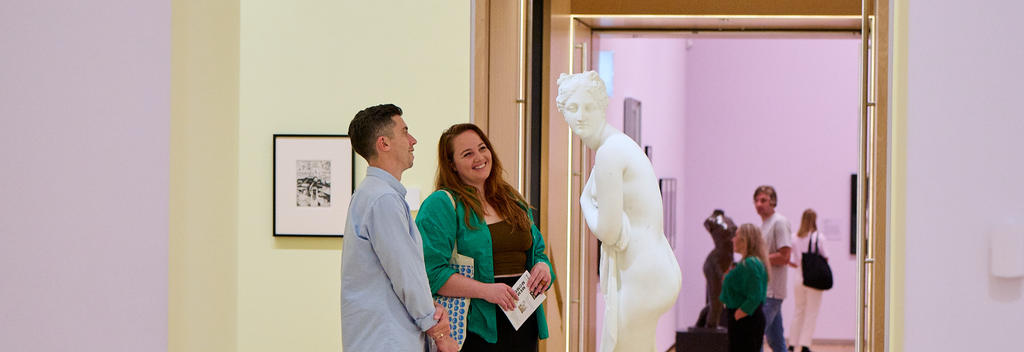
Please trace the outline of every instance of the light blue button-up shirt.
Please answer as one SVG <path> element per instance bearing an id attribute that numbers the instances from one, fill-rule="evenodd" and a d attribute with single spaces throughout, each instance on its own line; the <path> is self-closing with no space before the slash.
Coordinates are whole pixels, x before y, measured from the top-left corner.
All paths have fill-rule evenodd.
<path id="1" fill-rule="evenodd" d="M 377 351 L 423 351 L 427 345 L 424 332 L 438 323 L 432 318 L 435 310 L 425 271 L 421 237 L 411 218 L 408 206 L 404 199 L 407 190 L 394 176 L 379 168 L 369 167 L 365 178 L 353 194 L 348 213 L 342 255 L 341 286 L 342 340 L 344 352 Z"/>

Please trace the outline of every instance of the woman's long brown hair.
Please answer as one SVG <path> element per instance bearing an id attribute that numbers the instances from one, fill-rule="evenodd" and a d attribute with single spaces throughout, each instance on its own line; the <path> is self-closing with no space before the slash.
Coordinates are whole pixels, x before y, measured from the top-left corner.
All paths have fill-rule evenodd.
<path id="1" fill-rule="evenodd" d="M 803 238 L 807 236 L 811 233 L 818 230 L 817 228 L 816 221 L 817 216 L 815 211 L 809 208 L 804 211 L 802 215 L 801 225 L 797 233 L 798 238 Z"/>
<path id="2" fill-rule="evenodd" d="M 437 190 L 445 189 L 454 193 L 456 201 L 462 203 L 466 209 L 471 209 L 480 220 L 484 219 L 484 208 L 475 188 L 463 182 L 455 170 L 452 140 L 457 136 L 467 131 L 472 131 L 478 135 L 491 153 L 491 171 L 484 185 L 487 201 L 499 216 L 519 231 L 530 231 L 531 227 L 528 215 L 524 208 L 528 206 L 524 198 L 510 185 L 503 178 L 503 170 L 502 165 L 487 136 L 474 124 L 465 123 L 453 125 L 442 134 L 439 140 L 438 151 L 438 170 L 435 181 L 435 186 Z M 466 211 L 464 220 L 467 227 L 473 228 L 470 222 L 470 213 Z"/>

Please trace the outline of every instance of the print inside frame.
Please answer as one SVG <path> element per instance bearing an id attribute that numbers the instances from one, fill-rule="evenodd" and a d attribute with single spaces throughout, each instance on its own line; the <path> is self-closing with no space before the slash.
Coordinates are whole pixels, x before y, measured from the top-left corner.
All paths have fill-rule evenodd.
<path id="1" fill-rule="evenodd" d="M 274 134 L 273 142 L 273 236 L 284 236 L 343 237 L 347 212 L 354 186 L 353 167 L 353 151 L 348 135 L 316 135 Z"/>

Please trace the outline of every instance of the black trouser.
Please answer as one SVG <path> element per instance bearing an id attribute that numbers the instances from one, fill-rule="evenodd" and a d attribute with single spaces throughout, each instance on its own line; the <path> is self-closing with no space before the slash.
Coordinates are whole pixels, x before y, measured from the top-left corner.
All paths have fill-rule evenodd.
<path id="1" fill-rule="evenodd" d="M 759 305 L 753 314 L 747 316 L 739 320 L 735 320 L 735 315 L 736 309 L 730 308 L 727 309 L 728 317 L 728 326 L 729 352 L 758 352 L 762 349 L 766 323 L 765 316 L 762 310 L 762 305 Z"/>
<path id="2" fill-rule="evenodd" d="M 526 351 L 533 352 L 538 350 L 538 341 L 539 333 L 536 312 L 522 324 L 519 330 L 515 330 L 508 318 L 499 306 L 495 309 L 496 316 L 498 341 L 494 344 L 487 343 L 484 339 L 472 332 L 468 332 L 463 347 L 461 351 L 465 352 L 480 351 Z M 520 278 L 518 277 L 495 278 L 495 282 L 504 283 L 511 286 Z"/>

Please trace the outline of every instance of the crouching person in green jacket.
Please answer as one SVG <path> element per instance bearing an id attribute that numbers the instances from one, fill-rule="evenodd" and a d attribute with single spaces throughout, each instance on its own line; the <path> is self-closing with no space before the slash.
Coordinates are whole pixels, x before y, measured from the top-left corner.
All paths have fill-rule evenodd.
<path id="1" fill-rule="evenodd" d="M 436 295 L 471 298 L 467 320 L 467 335 L 462 351 L 537 351 L 539 340 L 549 337 L 543 305 L 516 331 L 502 311 L 515 309 L 518 297 L 511 287 L 526 270 L 531 274 L 526 288 L 534 295 L 544 292 L 550 288 L 555 276 L 548 257 L 544 254 L 545 246 L 542 236 L 534 224 L 532 212 L 523 197 L 503 179 L 501 163 L 492 152 L 492 144 L 484 133 L 474 124 L 457 124 L 445 131 L 440 138 L 438 169 L 435 184 L 437 190 L 424 200 L 417 215 L 416 224 L 422 236 L 426 271 L 432 293 Z M 474 259 L 474 278 L 469 278 L 458 273 L 448 265 L 457 244 L 457 253 Z"/>

